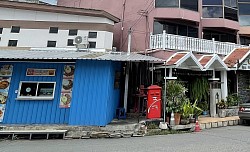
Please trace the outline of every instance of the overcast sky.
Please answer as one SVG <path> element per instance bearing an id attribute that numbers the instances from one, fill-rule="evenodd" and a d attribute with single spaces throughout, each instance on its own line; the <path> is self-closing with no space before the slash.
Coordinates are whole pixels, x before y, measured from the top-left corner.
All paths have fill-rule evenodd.
<path id="1" fill-rule="evenodd" d="M 57 0 L 39 0 L 42 1 L 52 4 L 56 5 L 57 4 Z"/>

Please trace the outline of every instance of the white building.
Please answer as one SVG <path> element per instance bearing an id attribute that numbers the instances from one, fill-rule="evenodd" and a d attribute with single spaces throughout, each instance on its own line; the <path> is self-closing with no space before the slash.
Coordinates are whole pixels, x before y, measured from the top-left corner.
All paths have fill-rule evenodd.
<path id="1" fill-rule="evenodd" d="M 112 50 L 113 38 L 113 29 L 114 23 L 118 22 L 119 19 L 104 11 L 100 10 L 86 9 L 63 7 L 49 5 L 45 5 L 32 3 L 15 2 L 5 1 L 0 1 L 0 47 L 5 47 L 9 46 L 16 47 L 54 47 L 67 48 L 74 47 L 74 40 L 76 36 L 81 36 L 87 38 L 89 48 Z"/>

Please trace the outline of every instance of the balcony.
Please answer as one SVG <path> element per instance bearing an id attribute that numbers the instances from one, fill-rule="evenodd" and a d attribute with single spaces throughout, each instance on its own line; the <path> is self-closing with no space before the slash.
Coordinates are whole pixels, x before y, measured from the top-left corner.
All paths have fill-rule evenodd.
<path id="1" fill-rule="evenodd" d="M 183 36 L 176 35 L 170 34 L 166 34 L 164 30 L 162 34 L 150 35 L 150 49 L 161 49 L 166 50 L 164 49 L 178 50 L 189 51 L 203 53 L 212 53 L 210 54 L 216 53 L 214 54 L 228 55 L 233 49 L 237 48 L 246 47 L 250 47 L 248 46 L 243 45 L 227 42 L 221 42 L 210 40 L 196 38 Z"/>

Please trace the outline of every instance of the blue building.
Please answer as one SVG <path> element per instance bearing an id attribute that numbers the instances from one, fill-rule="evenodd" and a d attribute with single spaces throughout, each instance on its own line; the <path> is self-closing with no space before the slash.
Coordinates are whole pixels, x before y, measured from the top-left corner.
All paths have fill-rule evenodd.
<path id="1" fill-rule="evenodd" d="M 116 114 L 116 109 L 119 107 L 121 90 L 125 89 L 120 87 L 122 72 L 122 62 L 158 61 L 159 59 L 152 57 L 131 53 L 130 55 L 124 54 L 101 53 L 81 52 L 65 50 L 57 51 L 22 50 L 22 54 L 17 50 L 2 50 L 0 54 L 0 103 L 0 123 L 5 124 L 61 124 L 91 126 L 105 126 L 115 118 Z"/>

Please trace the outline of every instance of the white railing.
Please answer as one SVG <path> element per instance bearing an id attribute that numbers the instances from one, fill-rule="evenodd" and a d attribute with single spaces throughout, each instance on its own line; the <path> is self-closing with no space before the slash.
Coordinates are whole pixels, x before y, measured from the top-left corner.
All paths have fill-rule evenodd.
<path id="1" fill-rule="evenodd" d="M 163 30 L 163 34 L 150 35 L 150 49 L 169 49 L 178 50 L 189 51 L 205 53 L 213 53 L 225 55 L 229 54 L 233 49 L 243 47 L 250 47 L 248 46 L 243 45 L 227 42 L 221 42 L 210 40 L 196 38 L 183 36 L 168 34 L 164 31 Z"/>

